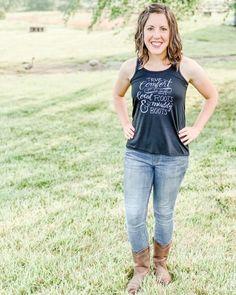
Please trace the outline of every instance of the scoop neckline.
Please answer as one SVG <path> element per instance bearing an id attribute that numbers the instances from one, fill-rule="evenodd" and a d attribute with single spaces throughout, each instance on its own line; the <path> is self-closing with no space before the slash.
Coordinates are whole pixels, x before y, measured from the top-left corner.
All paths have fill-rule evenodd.
<path id="1" fill-rule="evenodd" d="M 142 69 L 148 72 L 157 73 L 159 73 L 167 71 L 172 68 L 173 65 L 171 64 L 169 67 L 163 70 L 156 71 L 152 70 L 149 70 L 144 67 L 142 67 Z"/>

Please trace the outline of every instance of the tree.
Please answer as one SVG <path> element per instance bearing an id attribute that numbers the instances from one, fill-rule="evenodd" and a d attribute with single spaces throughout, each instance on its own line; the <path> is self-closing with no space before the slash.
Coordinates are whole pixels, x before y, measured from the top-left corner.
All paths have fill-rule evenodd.
<path id="1" fill-rule="evenodd" d="M 28 10 L 33 11 L 46 11 L 52 9 L 54 6 L 54 0 L 27 0 L 26 2 L 26 6 Z"/>
<path id="2" fill-rule="evenodd" d="M 138 13 L 142 9 L 148 4 L 153 3 L 162 3 L 167 5 L 171 7 L 175 12 L 178 19 L 184 15 L 193 14 L 197 4 L 198 4 L 199 0 L 181 0 L 183 1 L 175 0 L 155 0 L 147 2 L 146 0 L 96 0 L 92 1 L 78 0 L 68 0 L 66 5 L 64 7 L 64 11 L 65 15 L 69 18 L 73 14 L 82 6 L 89 3 L 93 11 L 93 15 L 92 20 L 90 27 L 97 23 L 103 14 L 104 12 L 111 19 L 121 16 L 123 16 L 125 21 L 126 21 L 130 18 L 131 14 Z"/>
<path id="3" fill-rule="evenodd" d="M 224 21 L 225 21 L 229 15 L 230 15 L 233 10 L 234 14 L 233 12 L 234 15 L 233 26 L 236 26 L 236 0 L 225 0 L 224 2 L 225 8 L 226 14 L 225 12 Z"/>
<path id="4" fill-rule="evenodd" d="M 234 26 L 236 26 L 236 0 L 235 0 L 233 5 L 234 9 Z"/>
<path id="5" fill-rule="evenodd" d="M 0 9 L 4 11 L 9 11 L 11 8 L 16 7 L 21 4 L 22 1 L 20 0 L 0 0 Z"/>

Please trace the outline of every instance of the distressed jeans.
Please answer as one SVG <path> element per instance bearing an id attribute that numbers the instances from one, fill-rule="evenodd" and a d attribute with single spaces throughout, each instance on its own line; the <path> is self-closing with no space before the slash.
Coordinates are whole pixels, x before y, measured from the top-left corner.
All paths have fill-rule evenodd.
<path id="1" fill-rule="evenodd" d="M 146 220 L 147 216 L 148 204 L 152 187 L 153 189 L 153 206 L 155 222 L 153 239 L 162 245 L 166 245 L 172 240 L 173 228 L 173 216 L 175 204 L 178 192 L 188 166 L 188 156 L 172 156 L 153 154 L 132 149 L 126 147 L 124 158 L 124 197 L 126 220 L 126 226 L 128 234 L 128 239 L 131 245 L 133 253 L 141 251 L 149 246 L 149 241 Z"/>

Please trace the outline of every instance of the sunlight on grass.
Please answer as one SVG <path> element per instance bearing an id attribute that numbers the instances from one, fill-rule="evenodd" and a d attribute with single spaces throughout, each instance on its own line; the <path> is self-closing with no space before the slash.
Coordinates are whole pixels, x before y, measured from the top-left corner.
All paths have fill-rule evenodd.
<path id="1" fill-rule="evenodd" d="M 1 266 L 1 288 L 10 294 L 17 290 L 23 293 L 38 292 L 49 294 L 64 292 L 80 294 L 93 294 L 93 285 L 104 294 L 119 294 L 127 282 L 126 275 L 132 271 L 131 258 L 124 225 L 124 215 L 122 195 L 122 156 L 125 142 L 111 102 L 111 88 L 106 86 L 114 83 L 116 72 L 105 72 L 99 73 L 99 84 L 95 72 L 89 73 L 42 76 L 39 81 L 37 76 L 17 77 L 15 82 L 16 88 L 5 85 L 1 94 L 4 107 L 1 112 L 1 135 L 4 140 L 1 156 L 1 172 L 3 176 L 1 186 L 1 236 L 0 246 L 4 255 Z M 233 275 L 233 265 L 229 263 L 231 248 L 233 244 L 232 232 L 233 204 L 233 168 L 231 163 L 233 131 L 227 127 L 233 115 L 232 107 L 235 88 L 232 83 L 227 84 L 221 77 L 220 89 L 221 99 L 219 109 L 198 140 L 191 145 L 191 158 L 190 167 L 180 194 L 176 211 L 176 223 L 175 242 L 170 259 L 170 266 L 175 282 L 163 291 L 161 286 L 155 287 L 153 276 L 147 279 L 143 294 L 154 294 L 158 290 L 167 294 L 182 294 L 182 289 L 188 294 L 193 290 L 215 295 L 220 290 L 227 290 L 230 282 L 221 272 L 223 260 L 227 264 L 226 272 Z M 190 87 L 187 102 L 187 115 L 189 123 L 193 121 L 201 105 L 200 97 Z M 150 226 L 153 222 L 150 204 L 148 221 Z M 102 270 L 103 275 L 98 276 L 94 275 L 94 269 Z M 7 98 L 14 97 L 14 106 Z M 217 75 L 212 74 L 213 78 L 217 80 Z M 129 98 L 129 109 L 132 102 Z"/>
<path id="2" fill-rule="evenodd" d="M 77 294 L 81 295 L 106 294 L 125 294 L 124 290 L 133 269 L 130 246 L 127 239 L 124 216 L 123 195 L 123 156 L 125 140 L 112 103 L 112 88 L 118 71 L 95 71 L 36 75 L 37 74 L 5 75 L 0 76 L 1 90 L 0 98 L 1 146 L 0 225 L 1 262 L 0 267 L 0 294 Z M 190 166 L 178 197 L 175 218 L 174 245 L 168 262 L 174 282 L 167 287 L 157 286 L 153 275 L 147 276 L 141 295 L 163 294 L 170 295 L 200 295 L 232 294 L 235 287 L 235 267 L 234 263 L 235 233 L 233 226 L 235 215 L 235 185 L 236 181 L 235 164 L 235 112 L 236 80 L 235 61 L 225 60 L 213 62 L 209 59 L 204 66 L 208 74 L 217 85 L 220 93 L 220 101 L 215 114 L 197 140 L 190 145 Z M 62 31 L 49 32 L 34 39 L 35 44 L 29 49 L 30 36 L 23 32 L 19 35 L 0 33 L 4 44 L 13 44 L 12 37 L 17 41 L 16 52 L 11 49 L 1 55 L 1 60 L 14 64 L 35 53 L 41 43 L 46 45 L 38 54 L 39 59 L 58 60 L 71 57 L 85 59 L 97 56 L 102 59 L 113 56 L 119 60 L 122 54 L 129 53 L 131 47 L 123 45 L 128 40 L 117 43 L 121 35 L 114 37 L 111 32 L 95 32 L 88 36 L 84 32 L 68 30 L 63 36 Z M 189 43 L 188 49 L 199 56 L 210 54 L 202 45 L 208 41 L 203 38 L 213 38 L 217 47 L 216 52 L 220 53 L 221 32 L 230 36 L 233 45 L 231 28 L 216 28 L 218 33 L 214 34 L 211 27 L 204 35 L 202 27 L 185 36 Z M 192 124 L 201 108 L 202 98 L 190 85 L 187 94 L 186 107 L 188 125 Z M 151 242 L 153 226 L 152 202 L 149 204 L 148 229 Z M 202 44 L 192 50 L 190 42 L 197 40 Z M 129 92 L 126 99 L 131 113 L 131 100 Z M 99 41 L 100 45 L 92 46 Z"/>

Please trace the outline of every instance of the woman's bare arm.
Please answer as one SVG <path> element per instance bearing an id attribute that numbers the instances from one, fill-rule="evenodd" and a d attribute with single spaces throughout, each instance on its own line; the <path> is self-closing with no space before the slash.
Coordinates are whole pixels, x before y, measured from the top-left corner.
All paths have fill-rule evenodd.
<path id="1" fill-rule="evenodd" d="M 120 69 L 117 80 L 114 86 L 113 93 L 113 100 L 116 112 L 117 112 L 120 121 L 124 132 L 125 138 L 129 139 L 133 138 L 135 130 L 130 121 L 128 113 L 127 105 L 124 97 L 130 85 L 130 79 L 135 67 L 134 59 L 127 61 L 123 63 Z"/>
<path id="2" fill-rule="evenodd" d="M 182 142 L 186 145 L 188 144 L 198 136 L 204 127 L 205 125 L 212 115 L 214 111 L 218 101 L 218 93 L 215 87 L 211 81 L 210 81 L 205 72 L 200 65 L 191 59 L 187 58 L 182 66 L 182 70 L 185 76 L 189 81 L 198 91 L 205 99 L 205 101 L 201 111 L 192 127 L 185 127 L 179 131 L 179 136 Z"/>

